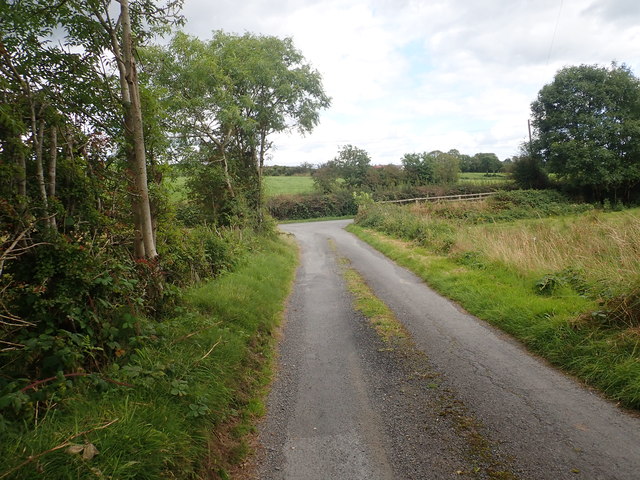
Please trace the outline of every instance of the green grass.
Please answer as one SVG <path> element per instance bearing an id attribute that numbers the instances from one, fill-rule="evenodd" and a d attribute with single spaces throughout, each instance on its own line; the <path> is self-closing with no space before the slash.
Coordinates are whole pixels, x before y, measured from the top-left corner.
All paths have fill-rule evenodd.
<path id="1" fill-rule="evenodd" d="M 271 196 L 287 194 L 297 194 L 312 193 L 314 190 L 314 186 L 313 179 L 309 176 L 266 176 L 264 179 L 265 191 L 267 196 Z"/>
<path id="2" fill-rule="evenodd" d="M 458 175 L 460 180 L 477 180 L 500 181 L 506 180 L 510 177 L 504 173 L 487 174 L 482 172 L 462 172 Z"/>
<path id="3" fill-rule="evenodd" d="M 167 186 L 169 193 L 169 197 L 170 201 L 174 204 L 180 203 L 186 201 L 188 197 L 188 193 L 185 185 L 187 180 L 187 176 L 176 176 L 173 175 L 165 177 L 164 182 Z"/>
<path id="4" fill-rule="evenodd" d="M 604 326 L 590 321 L 589 312 L 597 312 L 601 308 L 596 301 L 580 295 L 566 285 L 549 295 L 535 294 L 535 277 L 517 271 L 499 262 L 492 262 L 474 255 L 436 253 L 432 250 L 386 236 L 378 232 L 352 225 L 348 229 L 396 262 L 417 274 L 438 292 L 457 302 L 472 314 L 491 323 L 512 335 L 532 350 L 591 385 L 599 388 L 607 395 L 628 407 L 640 408 L 640 335 L 634 330 Z"/>
<path id="5" fill-rule="evenodd" d="M 506 183 L 510 181 L 510 177 L 503 173 L 490 174 L 488 177 L 485 173 L 479 172 L 463 172 L 459 174 L 458 179 L 460 183 L 470 183 L 476 185 L 498 185 Z"/>
<path id="6" fill-rule="evenodd" d="M 347 287 L 353 296 L 354 300 L 354 308 L 363 314 L 371 324 L 377 333 L 385 343 L 395 342 L 399 340 L 407 338 L 408 334 L 404 328 L 386 304 L 377 297 L 360 274 L 355 269 L 351 268 L 348 259 L 341 258 L 341 262 L 343 269 L 343 275 L 347 283 Z"/>
<path id="7" fill-rule="evenodd" d="M 280 240 L 265 239 L 259 251 L 253 251 L 250 259 L 233 272 L 186 292 L 183 304 L 174 317 L 159 324 L 155 341 L 134 352 L 127 352 L 127 362 L 122 368 L 114 364 L 102 376 L 130 385 L 115 386 L 111 383 L 83 381 L 61 383 L 58 406 L 47 409 L 42 405 L 31 405 L 37 415 L 22 427 L 6 426 L 0 433 L 0 478 L 92 479 L 97 478 L 137 479 L 225 477 L 226 471 L 245 456 L 249 448 L 243 436 L 252 431 L 253 417 L 264 410 L 261 398 L 269 379 L 274 338 L 272 334 L 281 317 L 284 301 L 290 290 L 297 261 L 295 246 Z M 101 452 L 91 460 L 83 460 L 80 454 L 67 453 L 68 444 L 86 445 L 91 443 Z"/>
<path id="8" fill-rule="evenodd" d="M 286 194 L 301 194 L 314 192 L 314 186 L 313 179 L 309 176 L 266 176 L 263 178 L 266 197 Z M 185 184 L 188 177 L 182 176 L 172 177 L 165 179 L 170 195 L 170 199 L 173 203 L 177 203 L 187 200 L 187 195 Z"/>

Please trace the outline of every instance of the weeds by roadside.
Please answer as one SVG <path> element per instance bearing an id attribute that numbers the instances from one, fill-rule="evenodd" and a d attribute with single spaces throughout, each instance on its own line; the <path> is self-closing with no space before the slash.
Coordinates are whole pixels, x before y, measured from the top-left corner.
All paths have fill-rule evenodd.
<path id="1" fill-rule="evenodd" d="M 5 426 L 0 444 L 0 478 L 108 478 L 131 479 L 184 478 L 224 478 L 230 465 L 241 460 L 248 450 L 242 436 L 251 430 L 249 419 L 263 409 L 259 394 L 268 381 L 273 338 L 271 334 L 280 317 L 284 301 L 290 289 L 296 262 L 295 247 L 278 240 L 263 239 L 258 250 L 252 253 L 251 262 L 244 262 L 233 272 L 188 291 L 172 318 L 159 324 L 151 342 L 135 351 L 125 366 L 111 365 L 103 375 L 119 384 L 91 380 L 58 382 L 58 388 L 66 390 L 63 399 L 53 408 L 42 408 L 29 425 Z M 89 458 L 82 458 L 88 444 L 95 446 L 98 453 Z"/>
<path id="2" fill-rule="evenodd" d="M 354 298 L 354 307 L 366 317 L 383 341 L 389 345 L 407 338 L 408 334 L 403 326 L 397 319 L 385 303 L 378 299 L 362 277 L 357 271 L 350 267 L 349 261 L 341 257 L 340 262 L 343 268 L 343 274 L 347 283 L 347 286 Z"/>

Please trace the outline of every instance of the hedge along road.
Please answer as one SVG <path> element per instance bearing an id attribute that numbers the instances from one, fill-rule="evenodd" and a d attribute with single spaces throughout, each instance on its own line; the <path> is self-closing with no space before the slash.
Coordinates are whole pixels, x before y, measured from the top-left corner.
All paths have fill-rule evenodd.
<path id="1" fill-rule="evenodd" d="M 349 220 L 285 225 L 280 229 L 294 234 L 301 247 L 301 263 L 289 305 L 280 348 L 279 371 L 269 398 L 267 416 L 260 428 L 261 451 L 256 475 L 262 479 L 444 479 L 448 478 L 599 479 L 640 479 L 640 421 L 526 352 L 519 344 L 430 290 L 423 282 L 344 230 Z M 399 348 L 390 348 L 374 332 L 363 317 L 355 312 L 341 272 L 340 256 L 347 259 L 410 332 L 412 341 Z"/>

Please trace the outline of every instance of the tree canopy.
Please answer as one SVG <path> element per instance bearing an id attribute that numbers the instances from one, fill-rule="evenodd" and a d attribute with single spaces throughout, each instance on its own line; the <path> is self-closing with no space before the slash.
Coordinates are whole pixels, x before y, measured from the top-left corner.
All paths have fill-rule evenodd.
<path id="1" fill-rule="evenodd" d="M 290 39 L 248 34 L 240 36 L 217 31 L 208 42 L 182 33 L 175 35 L 168 46 L 148 49 L 144 54 L 145 69 L 151 85 L 158 90 L 167 113 L 168 128 L 174 139 L 174 150 L 182 158 L 191 158 L 192 181 L 190 185 L 196 198 L 219 219 L 221 213 L 229 209 L 231 199 L 244 195 L 249 204 L 259 209 L 261 202 L 261 175 L 267 153 L 272 147 L 271 134 L 287 131 L 310 132 L 318 123 L 320 110 L 329 106 L 330 100 L 323 90 L 320 74 L 309 65 Z"/>
<path id="2" fill-rule="evenodd" d="M 608 68 L 599 66 L 583 65 L 564 68 L 557 73 L 553 81 L 541 89 L 536 100 L 532 104 L 533 124 L 536 139 L 533 143 L 533 153 L 542 159 L 550 172 L 557 174 L 558 178 L 574 186 L 587 189 L 597 200 L 609 196 L 628 199 L 632 191 L 640 182 L 640 82 L 626 66 L 613 64 Z"/>
<path id="3" fill-rule="evenodd" d="M 405 177 L 408 183 L 415 185 L 423 185 L 437 183 L 456 183 L 460 169 L 460 158 L 461 156 L 457 150 L 452 150 L 446 153 L 438 150 L 429 152 L 405 154 L 402 159 L 402 163 L 405 173 Z"/>
<path id="4" fill-rule="evenodd" d="M 369 155 L 365 150 L 352 145 L 345 145 L 339 149 L 339 151 L 333 162 L 347 186 L 353 188 L 361 187 L 366 183 L 367 173 L 370 167 L 371 159 Z"/>

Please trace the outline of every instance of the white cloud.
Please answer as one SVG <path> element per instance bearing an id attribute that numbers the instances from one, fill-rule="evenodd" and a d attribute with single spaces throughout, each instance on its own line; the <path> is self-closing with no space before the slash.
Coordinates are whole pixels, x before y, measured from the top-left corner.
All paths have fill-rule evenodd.
<path id="1" fill-rule="evenodd" d="M 521 142 L 526 138 L 530 104 L 541 87 L 552 80 L 554 73 L 563 66 L 584 63 L 607 64 L 614 60 L 628 64 L 636 73 L 640 73 L 640 11 L 635 0 L 597 0 L 588 5 L 582 0 L 487 0 L 480 2 L 456 0 L 222 0 L 215 3 L 203 0 L 185 0 L 186 31 L 204 38 L 217 29 L 241 33 L 246 31 L 292 38 L 309 62 L 322 73 L 326 92 L 333 98 L 332 107 L 321 115 L 321 124 L 309 136 L 279 135 L 273 138 L 278 148 L 272 152 L 271 163 L 294 164 L 306 161 L 318 163 L 334 158 L 339 146 L 350 143 L 369 151 L 375 163 L 397 162 L 406 152 L 456 148 L 465 153 L 492 151 L 502 158 L 515 154 Z"/>

